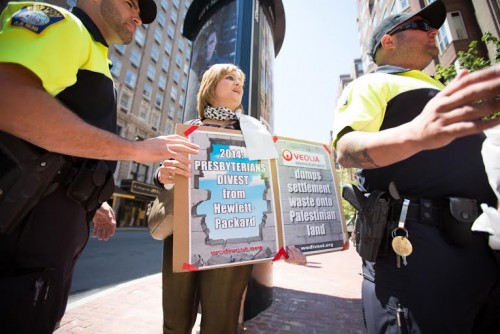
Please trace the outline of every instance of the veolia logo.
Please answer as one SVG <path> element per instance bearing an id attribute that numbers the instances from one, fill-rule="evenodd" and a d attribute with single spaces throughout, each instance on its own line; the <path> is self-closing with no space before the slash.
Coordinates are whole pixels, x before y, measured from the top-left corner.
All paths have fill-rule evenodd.
<path id="1" fill-rule="evenodd" d="M 306 167 L 324 169 L 326 168 L 326 164 L 324 156 L 320 154 L 311 152 L 296 150 L 287 149 L 283 149 L 282 152 L 283 161 L 284 165 L 300 167 Z"/>
<path id="2" fill-rule="evenodd" d="M 290 161 L 294 159 L 299 161 L 312 162 L 320 162 L 320 160 L 318 156 L 317 155 L 309 154 L 302 152 L 293 152 L 287 149 L 286 149 L 282 151 L 282 155 L 285 161 Z"/>
<path id="3" fill-rule="evenodd" d="M 285 161 L 291 161 L 293 159 L 293 155 L 291 151 L 286 149 L 282 151 L 282 156 Z"/>
<path id="4" fill-rule="evenodd" d="M 294 153 L 293 156 L 296 160 L 310 162 L 319 162 L 319 157 L 314 155 L 304 154 L 298 153 Z"/>

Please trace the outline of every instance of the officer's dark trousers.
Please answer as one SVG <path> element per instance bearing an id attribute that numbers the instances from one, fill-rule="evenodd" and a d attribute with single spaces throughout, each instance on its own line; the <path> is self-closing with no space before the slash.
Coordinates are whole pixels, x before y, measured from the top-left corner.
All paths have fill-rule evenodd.
<path id="1" fill-rule="evenodd" d="M 409 239 L 413 246 L 413 253 L 407 257 L 407 267 L 401 262 L 401 269 L 396 268 L 396 258 L 391 248 L 390 254 L 377 260 L 375 264 L 364 261 L 363 269 L 364 280 L 362 286 L 363 309 L 368 333 L 423 333 L 427 334 L 500 333 L 500 269 L 487 242 L 487 237 L 483 234 L 475 234 L 473 244 L 466 247 L 453 246 L 446 241 L 437 227 L 414 222 L 407 224 Z"/>
<path id="2" fill-rule="evenodd" d="M 42 199 L 25 220 L 22 225 L 11 234 L 0 236 L 0 333 L 7 334 L 13 333 L 17 334 L 34 333 L 39 334 L 52 333 L 56 324 L 63 316 L 66 305 L 75 263 L 88 238 L 88 225 L 85 214 L 80 205 L 66 198 L 63 189 L 58 188 L 54 193 Z"/>
<path id="3" fill-rule="evenodd" d="M 242 295 L 251 275 L 253 265 L 249 265 L 182 273 L 173 273 L 172 266 L 173 237 L 169 237 L 164 241 L 163 264 L 163 309 L 164 321 L 163 332 L 170 334 L 190 334 L 196 319 L 199 303 L 201 303 L 201 334 L 235 334 L 237 329 L 240 306 Z"/>

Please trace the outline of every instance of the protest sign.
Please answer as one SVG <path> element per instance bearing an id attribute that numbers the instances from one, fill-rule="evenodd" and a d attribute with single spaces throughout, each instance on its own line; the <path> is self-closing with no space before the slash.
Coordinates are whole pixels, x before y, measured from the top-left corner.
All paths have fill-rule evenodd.
<path id="1" fill-rule="evenodd" d="M 239 131 L 209 127 L 191 127 L 184 125 L 177 125 L 176 130 L 177 134 L 187 134 L 191 141 L 200 145 L 200 152 L 191 158 L 193 162 L 191 166 L 192 176 L 188 179 L 177 176 L 174 194 L 174 241 L 173 268 L 174 272 L 194 270 L 200 270 L 253 263 L 272 260 L 279 250 L 274 191 L 275 182 L 271 170 L 270 160 L 248 160 L 244 139 Z"/>
<path id="2" fill-rule="evenodd" d="M 283 238 L 282 244 L 286 249 L 286 246 L 293 245 L 301 250 L 306 255 L 320 252 L 342 250 L 345 246 L 348 239 L 347 231 L 338 190 L 332 153 L 327 145 L 283 137 L 276 137 L 275 144 L 279 154 L 279 158 L 275 162 L 277 170 L 277 199 L 279 215 L 280 228 Z"/>
<path id="3" fill-rule="evenodd" d="M 240 131 L 209 127 L 179 125 L 175 128 L 177 133 L 188 136 L 190 140 L 200 146 L 200 152 L 192 157 L 191 178 L 176 177 L 174 195 L 174 241 L 173 268 L 174 272 L 201 270 L 268 261 L 279 258 L 284 254 L 286 246 L 293 245 L 306 254 L 344 250 L 349 242 L 336 179 L 332 153 L 326 145 L 283 137 L 275 137 L 275 143 L 279 156 L 276 160 L 249 160 L 243 137 Z"/>

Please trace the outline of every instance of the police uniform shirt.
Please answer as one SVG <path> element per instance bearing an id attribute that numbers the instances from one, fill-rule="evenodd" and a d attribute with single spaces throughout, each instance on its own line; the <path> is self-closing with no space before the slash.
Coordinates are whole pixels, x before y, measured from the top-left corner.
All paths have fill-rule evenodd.
<path id="1" fill-rule="evenodd" d="M 110 63 L 107 57 L 108 47 L 101 33 L 85 12 L 77 7 L 71 12 L 59 7 L 43 3 L 27 2 L 10 2 L 0 16 L 0 62 L 19 64 L 34 73 L 41 81 L 45 90 L 51 95 L 55 97 L 85 121 L 97 127 L 115 133 L 116 129 L 116 98 L 110 70 Z M 114 163 L 110 163 L 110 167 L 114 168 Z"/>
<path id="2" fill-rule="evenodd" d="M 438 149 L 422 151 L 404 160 L 385 167 L 361 170 L 359 174 L 361 183 L 369 192 L 375 189 L 386 190 L 390 181 L 394 181 L 402 194 L 419 197 L 438 198 L 449 196 L 458 196 L 490 202 L 493 194 L 491 188 L 488 186 L 480 151 L 484 135 L 480 134 L 457 139 L 448 145 Z M 438 93 L 444 86 L 438 81 L 421 71 L 409 70 L 392 66 L 380 66 L 376 72 L 362 76 L 349 84 L 343 91 L 334 119 L 333 142 L 335 146 L 340 137 L 349 131 L 376 132 L 409 122 L 421 113 L 428 101 Z"/>

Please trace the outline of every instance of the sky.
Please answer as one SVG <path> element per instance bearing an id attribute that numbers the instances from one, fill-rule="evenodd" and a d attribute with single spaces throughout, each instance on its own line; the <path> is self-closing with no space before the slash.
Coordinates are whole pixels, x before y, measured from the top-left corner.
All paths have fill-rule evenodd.
<path id="1" fill-rule="evenodd" d="M 360 58 L 360 51 L 356 19 L 357 13 L 355 0 L 283 0 L 286 21 L 285 36 L 282 47 L 274 63 L 274 134 L 304 140 L 328 144 L 333 122 L 333 115 L 336 103 L 339 75 L 352 73 L 354 58 Z"/>

